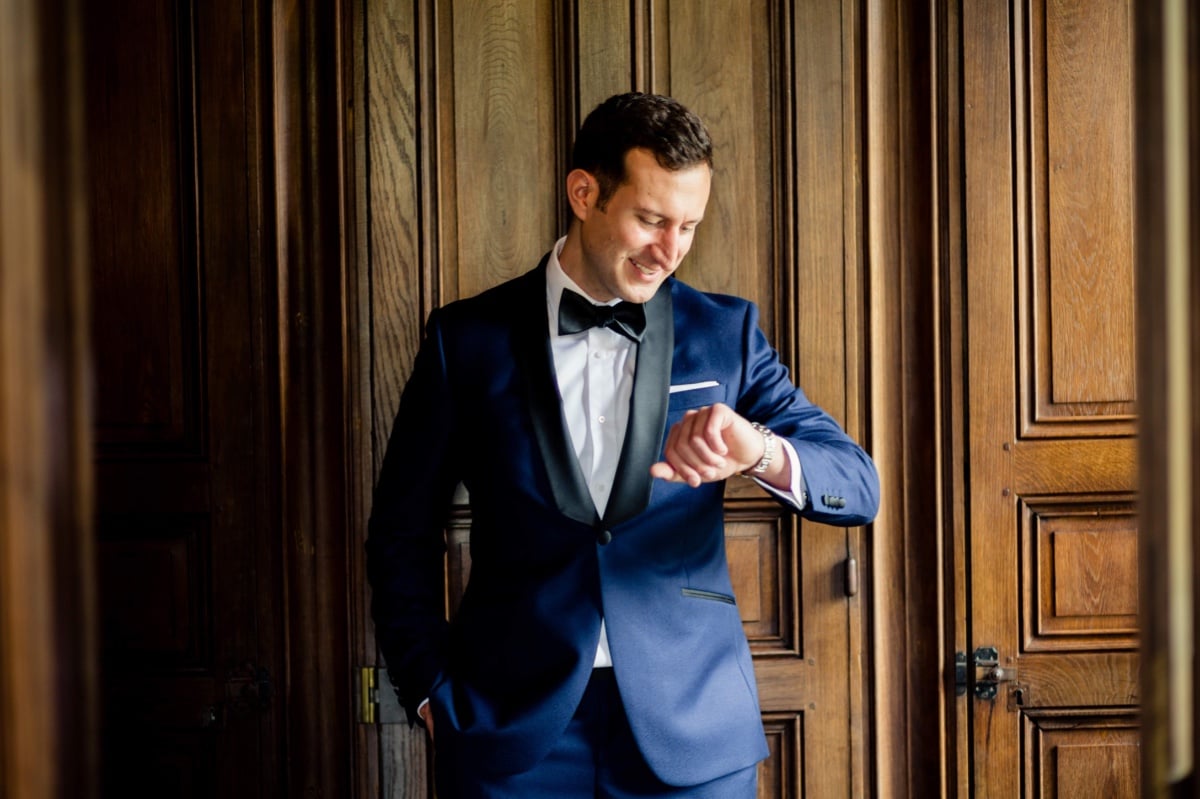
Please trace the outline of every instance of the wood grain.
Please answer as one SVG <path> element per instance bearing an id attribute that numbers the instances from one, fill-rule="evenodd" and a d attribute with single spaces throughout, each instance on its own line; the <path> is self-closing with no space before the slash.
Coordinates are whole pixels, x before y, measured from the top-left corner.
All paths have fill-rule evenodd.
<path id="1" fill-rule="evenodd" d="M 1028 654 L 1015 659 L 1018 682 L 1029 687 L 1024 702 L 1027 707 L 1050 708 L 1070 708 L 1136 706 L 1139 700 L 1139 658 L 1136 652 L 1105 652 L 1073 655 L 1069 658 L 1048 654 Z"/>
<path id="2" fill-rule="evenodd" d="M 456 160 L 447 165 L 457 202 L 451 211 L 458 221 L 453 260 L 440 264 L 445 299 L 471 296 L 531 269 L 562 232 L 556 229 L 563 176 L 558 174 L 557 108 L 553 74 L 554 31 L 549 0 L 534 2 L 501 2 L 454 4 L 452 61 L 439 76 L 453 81 L 454 117 L 453 134 Z"/>
<path id="3" fill-rule="evenodd" d="M 1045 286 L 1049 290 L 1050 330 L 1041 331 L 1050 341 L 1051 371 L 1050 400 L 1055 403 L 1131 402 L 1134 398 L 1133 315 L 1132 233 L 1132 104 L 1131 47 L 1132 6 L 1127 3 L 1084 3 L 1048 0 L 1043 9 L 1034 4 L 1030 18 L 1045 24 L 1045 42 L 1033 35 L 1030 48 L 1045 47 L 1045 72 L 1037 83 L 1045 85 L 1045 180 L 1048 185 L 1045 211 L 1048 245 Z M 1096 119 L 1106 119 L 1109 123 L 1097 126 Z"/>
<path id="4" fill-rule="evenodd" d="M 420 212 L 421 164 L 417 147 L 434 145 L 421 136 L 420 120 L 433 110 L 419 107 L 416 80 L 416 21 L 413 3 L 383 2 L 374 4 L 366 32 L 366 67 L 370 101 L 367 137 L 369 172 L 367 176 L 369 279 L 370 306 L 364 319 L 370 327 L 373 398 L 371 426 L 375 474 L 380 466 L 396 409 L 419 343 L 428 308 L 423 307 Z"/>
<path id="5" fill-rule="evenodd" d="M 1063 493 L 1075 490 L 1098 492 L 1118 492 L 1131 491 L 1136 484 L 1137 452 L 1135 439 L 1106 439 L 1041 441 L 1021 441 L 1012 446 L 1012 476 L 1011 489 L 1022 496 Z"/>
<path id="6" fill-rule="evenodd" d="M 1030 6 L 1030 34 L 1021 57 L 1031 78 L 1026 107 L 1018 112 L 1029 128 L 1020 135 L 1019 160 L 1029 174 L 1019 198 L 1029 232 L 1028 281 L 1022 281 L 1029 328 L 1020 333 L 1028 348 L 1028 362 L 1022 370 L 1027 435 L 1052 436 L 1129 435 L 1133 432 L 1135 362 L 1131 335 L 1134 307 L 1132 140 L 1131 5 L 1119 3 L 1085 4 L 1040 0 Z M 1095 125 L 1097 118 L 1109 119 L 1109 124 Z"/>

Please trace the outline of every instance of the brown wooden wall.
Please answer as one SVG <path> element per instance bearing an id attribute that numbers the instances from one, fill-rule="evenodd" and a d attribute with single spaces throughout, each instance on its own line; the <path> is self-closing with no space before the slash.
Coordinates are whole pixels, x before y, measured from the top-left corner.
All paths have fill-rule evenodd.
<path id="1" fill-rule="evenodd" d="M 0 522 L 0 783 L 6 796 L 95 795 L 100 744 L 124 757 L 104 763 L 111 793 L 130 783 L 154 794 L 427 796 L 424 741 L 398 724 L 355 724 L 350 666 L 375 662 L 361 563 L 369 490 L 428 310 L 529 268 L 564 226 L 557 190 L 574 126 L 606 94 L 635 87 L 676 94 L 709 120 L 719 149 L 710 215 L 682 275 L 702 288 L 741 293 L 761 303 L 766 329 L 803 387 L 870 447 L 884 477 L 884 511 L 868 531 L 796 526 L 753 490 L 730 492 L 728 537 L 733 573 L 759 673 L 772 757 L 762 771 L 763 796 L 1073 795 L 1134 795 L 1140 766 L 1147 796 L 1194 783 L 1194 717 L 1174 702 L 1196 674 L 1170 656 L 1177 606 L 1170 562 L 1180 483 L 1195 477 L 1168 462 L 1178 405 L 1160 401 L 1169 374 L 1195 376 L 1196 319 L 1160 311 L 1198 285 L 1180 259 L 1165 267 L 1168 208 L 1190 220 L 1196 204 L 1159 193 L 1174 172 L 1152 141 L 1172 130 L 1194 152 L 1196 126 L 1165 113 L 1161 65 L 1195 63 L 1195 12 L 1178 17 L 1192 50 L 1164 56 L 1166 1 L 1135 17 L 1129 2 L 939 0 L 523 2 L 412 0 L 126 3 L 84 8 L 72 2 L 0 4 L 0 305 L 0 450 L 4 514 Z M 955 693 L 952 657 L 994 643 L 1015 673 L 991 699 Z M 1134 424 L 1151 442 L 1141 459 L 1147 501 L 1136 510 Z M 859 562 L 861 594 L 845 597 L 846 558 Z M 1191 336 L 1192 364 L 1162 344 Z M 89 448 L 99 455 L 94 529 Z M 1147 736 L 1138 727 L 1139 690 L 1149 698 Z M 465 508 L 450 530 L 454 543 L 466 536 Z M 84 399 L 91 360 L 97 404 Z M 94 317 L 98 331 L 85 348 L 83 323 Z"/>

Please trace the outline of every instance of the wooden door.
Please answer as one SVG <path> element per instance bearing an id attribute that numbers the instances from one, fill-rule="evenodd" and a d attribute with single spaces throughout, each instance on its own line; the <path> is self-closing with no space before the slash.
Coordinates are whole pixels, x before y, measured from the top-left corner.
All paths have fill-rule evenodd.
<path id="1" fill-rule="evenodd" d="M 367 269 L 358 279 L 358 313 L 371 335 L 359 368 L 370 378 L 356 408 L 369 423 L 364 484 L 372 483 L 429 309 L 477 292 L 530 269 L 566 228 L 561 186 L 573 133 L 591 107 L 613 93 L 635 88 L 673 94 L 707 120 L 716 144 L 714 190 L 704 225 L 679 277 L 702 289 L 743 295 L 759 303 L 765 329 L 804 389 L 861 440 L 863 351 L 857 133 L 858 87 L 852 66 L 859 53 L 858 3 L 682 0 L 651 3 L 514 2 L 468 3 L 430 1 L 368 3 L 363 24 L 368 94 Z M 861 532 L 798 522 L 747 481 L 729 485 L 727 540 L 731 569 L 755 661 L 771 755 L 760 771 L 761 797 L 859 797 L 866 786 L 862 637 L 864 597 L 848 595 L 844 573 L 861 545 Z M 375 768 L 385 796 L 429 796 L 424 733 L 385 723 L 379 730 L 381 760 Z M 448 607 L 452 610 L 468 574 L 469 505 L 463 505 L 449 531 Z M 376 663 L 369 625 L 363 624 L 361 658 Z M 385 687 L 381 718 L 399 717 Z"/>
<path id="2" fill-rule="evenodd" d="M 966 363 L 960 376 L 966 401 L 966 631 L 969 794 L 978 797 L 1134 797 L 1139 791 L 1138 529 L 1135 508 L 1135 409 L 1132 132 L 1132 4 L 1126 0 L 965 0 L 961 18 Z M 978 665 L 969 661 L 985 648 L 995 648 L 1005 680 L 989 688 Z"/>
<path id="3" fill-rule="evenodd" d="M 114 797 L 255 797 L 276 795 L 280 730 L 275 689 L 281 676 L 276 558 L 267 556 L 279 533 L 268 442 L 269 397 L 260 293 L 264 288 L 253 148 L 258 121 L 253 106 L 258 52 L 253 15 L 237 2 L 121 2 L 85 3 L 86 139 L 91 237 L 90 281 L 95 365 L 98 581 L 100 594 L 103 794 Z"/>

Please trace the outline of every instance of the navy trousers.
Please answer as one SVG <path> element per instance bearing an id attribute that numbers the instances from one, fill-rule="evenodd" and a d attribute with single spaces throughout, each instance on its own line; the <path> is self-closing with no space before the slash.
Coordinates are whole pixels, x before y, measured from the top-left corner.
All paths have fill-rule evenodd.
<path id="1" fill-rule="evenodd" d="M 561 739 L 544 760 L 527 772 L 497 777 L 477 774 L 466 764 L 456 762 L 452 737 L 435 732 L 435 773 L 438 799 L 635 799 L 755 799 L 757 791 L 757 765 L 697 786 L 677 787 L 664 784 L 651 771 L 636 746 L 611 669 L 600 668 L 594 671 L 578 710 Z"/>

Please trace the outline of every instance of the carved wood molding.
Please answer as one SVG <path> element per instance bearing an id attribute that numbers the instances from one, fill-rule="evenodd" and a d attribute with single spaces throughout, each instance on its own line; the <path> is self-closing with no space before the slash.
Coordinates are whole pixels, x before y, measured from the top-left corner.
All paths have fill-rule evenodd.
<path id="1" fill-rule="evenodd" d="M 872 563 L 876 584 L 889 587 L 874 594 L 874 651 L 895 668 L 878 661 L 874 672 L 876 784 L 878 795 L 942 796 L 952 778 L 946 739 L 953 714 L 940 679 L 948 646 L 945 620 L 953 607 L 950 529 L 944 513 L 952 499 L 953 482 L 944 482 L 938 468 L 949 475 L 951 453 L 944 448 L 952 440 L 951 379 L 939 370 L 950 366 L 955 321 L 949 307 L 955 263 L 952 196 L 954 180 L 949 141 L 955 135 L 946 114 L 953 114 L 953 44 L 953 3 L 902 3 L 880 0 L 866 3 L 866 209 L 865 214 L 870 342 L 871 450 L 883 479 L 882 509 L 874 525 Z M 922 740 L 920 754 L 898 743 Z"/>
<path id="2" fill-rule="evenodd" d="M 346 404 L 345 353 L 357 333 L 347 329 L 344 314 L 345 272 L 355 256 L 352 123 L 353 53 L 349 38 L 354 28 L 352 2 L 319 3 L 293 0 L 283 3 L 264 3 L 259 21 L 271 42 L 272 67 L 266 105 L 274 121 L 273 138 L 263 146 L 273 159 L 271 197 L 275 251 L 270 254 L 279 280 L 276 324 L 280 495 L 282 522 L 282 567 L 286 584 L 286 685 L 280 688 L 298 699 L 290 703 L 287 724 L 288 783 L 294 792 L 335 797 L 349 792 L 352 779 L 352 726 L 350 662 L 347 506 L 347 443 L 350 417 Z"/>

